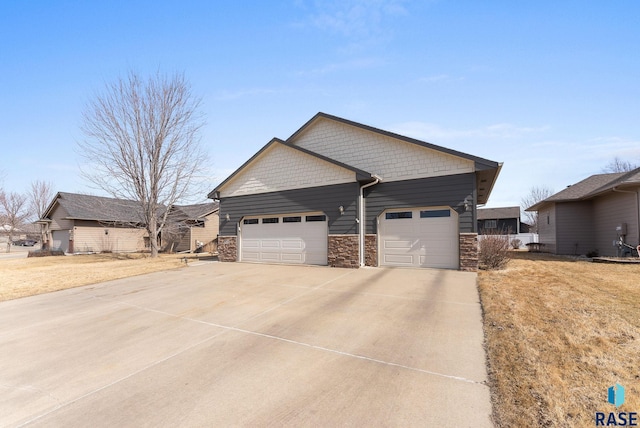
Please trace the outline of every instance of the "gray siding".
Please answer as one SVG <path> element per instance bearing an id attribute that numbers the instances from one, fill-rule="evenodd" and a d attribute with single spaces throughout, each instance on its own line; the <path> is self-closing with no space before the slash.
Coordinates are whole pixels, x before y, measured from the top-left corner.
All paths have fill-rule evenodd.
<path id="1" fill-rule="evenodd" d="M 627 193 L 612 192 L 596 199 L 593 204 L 594 212 L 594 221 L 597 226 L 595 230 L 596 242 L 595 244 L 602 256 L 616 256 L 616 249 L 613 245 L 613 241 L 617 239 L 616 226 L 621 223 L 627 223 L 627 236 L 626 241 L 634 246 L 638 244 L 638 237 L 636 195 Z"/>
<path id="2" fill-rule="evenodd" d="M 538 226 L 539 242 L 545 244 L 544 250 L 552 253 L 556 253 L 556 204 L 552 204 L 538 211 Z"/>
<path id="3" fill-rule="evenodd" d="M 556 222 L 555 226 L 557 246 L 555 250 L 557 254 L 576 255 L 585 255 L 597 248 L 594 230 L 593 215 L 593 209 L 591 201 L 576 201 L 556 204 L 556 209 L 555 216 Z M 546 216 L 540 219 L 546 223 Z"/>
<path id="4" fill-rule="evenodd" d="M 271 214 L 283 214 L 301 212 L 322 212 L 328 216 L 329 234 L 357 234 L 358 230 L 356 222 L 357 210 L 357 200 L 359 192 L 359 186 L 356 182 L 343 184 L 260 194 L 220 198 L 220 236 L 237 236 L 237 225 L 241 218 L 245 216 Z M 341 216 L 339 206 L 343 206 L 344 212 Z M 227 213 L 230 218 L 226 219 Z"/>
<path id="5" fill-rule="evenodd" d="M 428 178 L 393 182 L 383 182 L 369 188 L 365 189 L 366 209 L 366 234 L 377 233 L 377 218 L 386 208 L 404 208 L 430 206 L 449 206 L 455 209 L 459 216 L 459 233 L 477 232 L 477 227 L 474 216 L 475 196 L 475 173 L 463 174 Z M 464 203 L 466 197 L 469 202 L 469 209 L 465 212 Z"/>

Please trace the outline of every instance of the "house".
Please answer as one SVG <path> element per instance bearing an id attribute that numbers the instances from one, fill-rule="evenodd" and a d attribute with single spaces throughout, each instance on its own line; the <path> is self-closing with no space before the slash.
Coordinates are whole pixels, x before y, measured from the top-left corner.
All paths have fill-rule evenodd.
<path id="1" fill-rule="evenodd" d="M 149 248 L 148 234 L 145 228 L 139 203 L 135 201 L 63 192 L 58 192 L 38 223 L 45 226 L 45 238 L 50 248 L 58 248 L 70 253 L 91 252 L 130 252 L 143 251 Z M 168 215 L 166 239 L 160 239 L 167 241 L 175 240 L 175 251 L 195 251 L 199 243 L 210 244 L 216 239 L 218 232 L 218 203 L 206 203 L 193 205 L 173 205 Z"/>
<path id="2" fill-rule="evenodd" d="M 169 221 L 163 232 L 163 241 L 166 247 L 172 247 L 173 251 L 178 252 L 185 252 L 183 251 L 195 252 L 200 250 L 207 246 L 211 252 L 216 252 L 216 244 L 219 226 L 219 215 L 218 217 L 219 206 L 217 202 L 191 205 L 172 205 L 169 217 Z"/>
<path id="3" fill-rule="evenodd" d="M 490 233 L 512 234 L 529 233 L 529 225 L 521 221 L 520 207 L 514 207 L 484 208 L 477 209 L 477 230 L 480 235 Z"/>
<path id="4" fill-rule="evenodd" d="M 274 138 L 207 195 L 220 203 L 220 233 L 218 247 L 221 261 L 237 261 L 326 265 L 337 267 L 383 266 L 430 267 L 471 270 L 477 269 L 477 230 L 476 205 L 486 203 L 501 168 L 499 163 L 382 130 L 319 112 L 286 140 Z"/>
<path id="5" fill-rule="evenodd" d="M 139 204 L 133 201 L 95 196 L 62 192 L 58 192 L 38 223 L 44 226 L 44 233 L 46 245 L 50 248 L 61 249 L 66 252 L 132 252 L 145 250 L 148 245 L 148 235 L 142 225 Z"/>
<path id="6" fill-rule="evenodd" d="M 621 252 L 616 242 L 621 236 L 625 243 L 635 246 L 640 242 L 640 168 L 628 172 L 593 175 L 575 184 L 528 208 L 527 211 L 538 211 L 538 230 L 540 242 L 545 245 L 545 249 L 555 254 L 582 255 L 590 253 L 605 256 L 616 256 Z"/>

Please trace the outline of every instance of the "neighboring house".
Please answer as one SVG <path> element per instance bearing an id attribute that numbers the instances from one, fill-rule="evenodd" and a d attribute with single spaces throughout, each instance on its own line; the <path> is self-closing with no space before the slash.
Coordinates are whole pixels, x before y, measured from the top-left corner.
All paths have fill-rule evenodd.
<path id="1" fill-rule="evenodd" d="M 529 226 L 525 223 L 521 222 L 520 211 L 520 207 L 501 207 L 499 208 L 482 208 L 477 210 L 477 227 L 479 235 L 488 234 L 512 234 L 529 233 Z"/>
<path id="2" fill-rule="evenodd" d="M 169 233 L 163 233 L 163 240 L 167 247 L 173 247 L 173 251 L 178 252 L 188 251 L 191 252 L 199 251 L 206 246 L 209 251 L 215 252 L 217 238 L 219 227 L 219 215 L 218 217 L 219 205 L 217 202 L 191 205 L 173 205 L 169 216 L 168 229 L 172 229 L 172 243 L 167 242 Z"/>
<path id="3" fill-rule="evenodd" d="M 580 255 L 596 252 L 604 256 L 616 256 L 619 250 L 614 243 L 621 235 L 626 243 L 636 246 L 640 241 L 640 168 L 629 172 L 593 175 L 575 184 L 528 208 L 527 211 L 538 211 L 538 230 L 540 243 L 545 244 L 545 249 L 555 254 Z"/>
<path id="4" fill-rule="evenodd" d="M 71 253 L 86 252 L 132 252 L 145 250 L 148 245 L 148 236 L 146 230 L 142 228 L 140 210 L 138 203 L 134 201 L 62 192 L 58 192 L 38 223 L 45 226 L 45 240 L 48 247 Z"/>
<path id="5" fill-rule="evenodd" d="M 476 204 L 486 204 L 502 164 L 322 113 L 318 113 L 285 141 L 275 138 L 207 195 L 220 203 L 220 233 L 218 247 L 221 261 L 240 261 L 328 265 L 337 267 L 384 266 L 430 267 L 477 270 L 477 233 Z"/>

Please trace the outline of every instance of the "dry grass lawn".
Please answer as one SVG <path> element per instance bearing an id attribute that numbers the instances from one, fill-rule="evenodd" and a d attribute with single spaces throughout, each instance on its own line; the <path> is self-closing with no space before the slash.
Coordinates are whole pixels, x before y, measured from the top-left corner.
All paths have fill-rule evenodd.
<path id="1" fill-rule="evenodd" d="M 87 255 L 25 258 L 4 260 L 0 260 L 0 301 L 8 300 L 100 282 L 158 271 L 177 268 L 181 266 L 180 257 L 175 255 L 162 256 L 153 259 L 144 254 L 95 254 Z"/>
<path id="2" fill-rule="evenodd" d="M 484 322 L 495 423 L 499 427 L 545 426 L 580 427 L 595 426 L 595 412 L 640 412 L 640 265 L 598 264 L 550 256 L 523 253 L 515 255 L 504 270 L 479 273 L 479 286 L 484 315 Z M 607 388 L 617 382 L 626 387 L 626 401 L 618 410 L 607 402 Z"/>

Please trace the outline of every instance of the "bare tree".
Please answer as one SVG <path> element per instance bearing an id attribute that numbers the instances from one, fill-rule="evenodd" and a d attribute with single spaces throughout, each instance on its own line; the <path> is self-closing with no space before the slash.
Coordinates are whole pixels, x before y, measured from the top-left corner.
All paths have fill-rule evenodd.
<path id="1" fill-rule="evenodd" d="M 633 163 L 629 161 L 624 160 L 616 156 L 613 160 L 608 163 L 603 169 L 602 172 L 607 173 L 615 173 L 632 171 L 634 169 L 638 168 L 638 165 Z"/>
<path id="2" fill-rule="evenodd" d="M 192 94 L 190 86 L 179 73 L 170 77 L 158 73 L 144 80 L 134 72 L 129 72 L 126 78 L 119 78 L 115 83 L 107 84 L 104 91 L 96 95 L 84 109 L 82 130 L 86 138 L 79 145 L 81 155 L 89 162 L 83 170 L 83 175 L 113 197 L 138 201 L 140 205 L 141 222 L 149 234 L 152 258 L 158 255 L 158 236 L 165 224 L 169 206 L 188 196 L 198 172 L 207 161 L 200 147 L 199 130 L 204 124 L 203 116 L 199 111 L 201 100 Z"/>
<path id="3" fill-rule="evenodd" d="M 28 196 L 29 200 L 29 210 L 31 215 L 36 217 L 37 221 L 42 218 L 50 202 L 52 201 L 54 194 L 52 183 L 41 180 L 31 181 L 31 185 Z M 45 239 L 44 235 L 45 231 L 43 224 L 40 224 L 41 242 L 44 246 Z"/>
<path id="4" fill-rule="evenodd" d="M 10 252 L 11 243 L 13 239 L 14 232 L 20 228 L 24 224 L 25 220 L 29 217 L 29 213 L 27 205 L 27 196 L 18 193 L 12 192 L 10 193 L 0 193 L 0 212 L 4 222 L 3 226 L 8 233 L 7 252 Z"/>
<path id="5" fill-rule="evenodd" d="M 522 198 L 521 203 L 526 221 L 530 226 L 534 233 L 538 233 L 538 211 L 529 212 L 524 210 L 546 199 L 555 193 L 551 188 L 544 186 L 535 186 L 531 188 L 528 195 Z"/>

